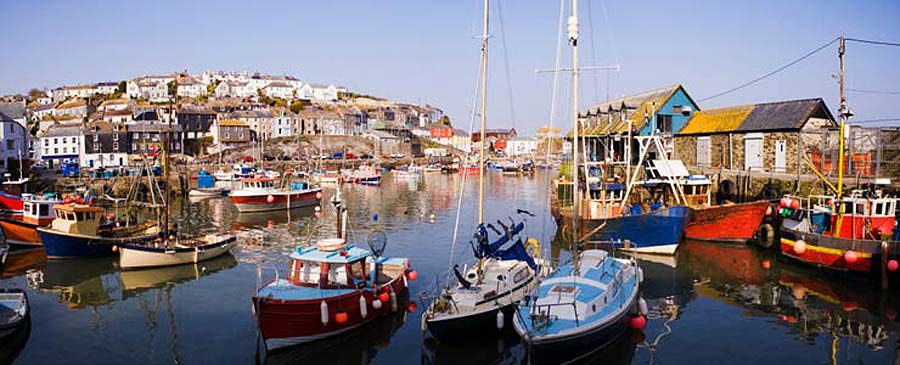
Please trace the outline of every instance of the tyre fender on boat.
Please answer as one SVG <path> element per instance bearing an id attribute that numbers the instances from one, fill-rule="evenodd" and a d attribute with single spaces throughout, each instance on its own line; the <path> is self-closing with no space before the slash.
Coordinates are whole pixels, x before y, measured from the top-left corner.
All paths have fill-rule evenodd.
<path id="1" fill-rule="evenodd" d="M 765 248 L 771 248 L 774 243 L 775 237 L 775 231 L 771 224 L 767 223 L 763 223 L 759 228 L 757 232 L 757 243 L 760 247 Z"/>

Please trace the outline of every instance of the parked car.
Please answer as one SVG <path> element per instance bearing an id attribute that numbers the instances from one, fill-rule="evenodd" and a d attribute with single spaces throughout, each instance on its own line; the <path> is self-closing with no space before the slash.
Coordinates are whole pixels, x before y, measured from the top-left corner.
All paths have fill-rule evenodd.
<path id="1" fill-rule="evenodd" d="M 362 154 L 364 155 L 360 156 L 361 159 L 368 160 L 373 158 L 373 156 L 369 154 Z"/>
<path id="2" fill-rule="evenodd" d="M 344 156 L 343 152 L 336 152 L 330 156 L 330 159 L 343 159 L 344 157 Z"/>
<path id="3" fill-rule="evenodd" d="M 404 154 L 391 154 L 390 157 L 393 158 L 401 158 L 405 157 Z"/>
<path id="4" fill-rule="evenodd" d="M 356 159 L 357 157 L 356 155 L 351 152 L 348 152 L 346 155 L 346 159 Z"/>

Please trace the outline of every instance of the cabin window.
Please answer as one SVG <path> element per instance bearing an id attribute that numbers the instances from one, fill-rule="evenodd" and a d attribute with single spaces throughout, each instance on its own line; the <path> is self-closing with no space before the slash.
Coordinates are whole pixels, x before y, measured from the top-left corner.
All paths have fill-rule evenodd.
<path id="1" fill-rule="evenodd" d="M 77 221 L 84 221 L 85 219 L 85 213 L 83 212 L 75 212 L 75 216 Z"/>
<path id="2" fill-rule="evenodd" d="M 364 261 L 358 261 L 350 264 L 350 272 L 351 278 L 358 280 L 365 280 L 365 276 Z"/>

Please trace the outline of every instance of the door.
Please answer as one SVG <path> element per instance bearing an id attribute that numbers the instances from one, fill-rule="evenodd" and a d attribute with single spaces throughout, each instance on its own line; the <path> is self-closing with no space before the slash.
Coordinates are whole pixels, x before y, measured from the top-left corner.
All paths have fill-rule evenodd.
<path id="1" fill-rule="evenodd" d="M 775 146 L 775 172 L 786 172 L 786 140 L 777 140 Z"/>
<path id="2" fill-rule="evenodd" d="M 705 137 L 698 137 L 696 146 L 697 150 L 697 166 L 710 166 L 710 149 L 711 145 L 709 136 Z"/>
<path id="3" fill-rule="evenodd" d="M 747 134 L 744 141 L 745 146 L 744 161 L 744 169 L 749 171 L 755 169 L 759 170 L 763 168 L 763 160 L 762 155 L 763 139 L 761 134 Z"/>

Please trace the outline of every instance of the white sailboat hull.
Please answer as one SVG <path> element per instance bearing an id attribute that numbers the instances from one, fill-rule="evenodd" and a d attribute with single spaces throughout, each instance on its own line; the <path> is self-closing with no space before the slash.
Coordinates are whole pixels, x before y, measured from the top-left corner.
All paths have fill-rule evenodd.
<path id="1" fill-rule="evenodd" d="M 222 244 L 207 248 L 200 246 L 185 250 L 155 251 L 150 251 L 137 248 L 120 247 L 120 267 L 124 269 L 169 266 L 191 263 L 196 263 L 214 258 L 222 255 L 229 251 L 237 242 L 233 239 Z"/>

